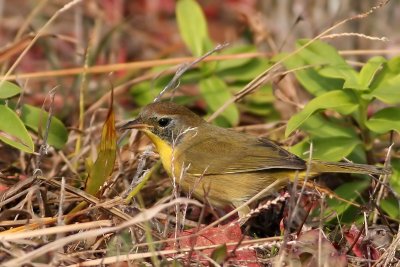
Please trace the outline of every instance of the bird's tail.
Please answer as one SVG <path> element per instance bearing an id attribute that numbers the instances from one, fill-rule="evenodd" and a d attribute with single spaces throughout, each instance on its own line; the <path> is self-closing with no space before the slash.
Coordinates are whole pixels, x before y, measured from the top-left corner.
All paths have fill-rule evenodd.
<path id="1" fill-rule="evenodd" d="M 312 173 L 347 173 L 364 174 L 381 175 L 390 174 L 391 172 L 390 168 L 381 167 L 370 165 L 362 164 L 358 164 L 342 162 L 327 162 L 314 160 L 311 162 L 310 171 Z"/>

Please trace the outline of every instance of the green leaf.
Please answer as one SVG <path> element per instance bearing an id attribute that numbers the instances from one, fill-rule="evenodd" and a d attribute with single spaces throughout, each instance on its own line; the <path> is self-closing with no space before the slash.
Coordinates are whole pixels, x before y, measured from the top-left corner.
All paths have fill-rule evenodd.
<path id="1" fill-rule="evenodd" d="M 334 47 L 328 44 L 318 40 L 309 45 L 308 47 L 300 52 L 302 57 L 306 60 L 307 65 L 319 67 L 318 73 L 323 76 L 330 78 L 337 79 L 342 79 L 346 82 L 343 84 L 343 88 L 359 88 L 358 79 L 358 75 L 356 71 L 342 58 Z M 298 47 L 302 46 L 310 40 L 300 40 L 296 43 Z"/>
<path id="2" fill-rule="evenodd" d="M 370 86 L 375 76 L 382 68 L 383 63 L 386 62 L 386 59 L 382 57 L 372 57 L 372 58 L 368 60 L 368 62 L 364 65 L 359 74 L 359 83 L 360 83 L 362 87 L 369 89 Z"/>
<path id="3" fill-rule="evenodd" d="M 398 107 L 391 107 L 380 110 L 376 113 L 365 123 L 368 128 L 373 131 L 377 133 L 381 134 L 394 130 L 398 132 L 400 132 L 400 108 Z"/>
<path id="4" fill-rule="evenodd" d="M 375 89 L 369 94 L 364 95 L 363 97 L 367 99 L 371 99 L 374 97 L 382 101 L 383 102 L 390 104 L 396 104 L 400 103 L 400 73 L 399 75 L 392 78 L 388 80 L 384 81 Z"/>
<path id="5" fill-rule="evenodd" d="M 22 89 L 17 85 L 13 83 L 7 81 L 4 81 L 0 82 L 0 99 L 6 99 L 12 97 L 21 93 Z"/>
<path id="6" fill-rule="evenodd" d="M 227 256 L 227 248 L 226 244 L 224 244 L 219 246 L 212 252 L 211 257 L 214 261 L 220 264 L 222 264 L 225 260 Z"/>
<path id="7" fill-rule="evenodd" d="M 194 56 L 198 57 L 202 55 L 207 51 L 209 46 L 211 42 L 208 36 L 207 26 L 205 17 L 202 10 L 200 6 L 196 1 L 192 0 L 178 0 L 176 7 L 176 13 L 179 30 L 182 38 L 188 48 Z"/>
<path id="8" fill-rule="evenodd" d="M 347 65 L 346 61 L 342 58 L 334 47 L 326 43 L 319 40 L 317 40 L 312 43 L 306 48 L 299 53 L 304 53 L 301 57 L 308 59 L 309 64 L 317 64 L 334 66 L 337 65 Z M 296 42 L 296 47 L 298 48 L 305 45 L 310 39 L 301 39 Z"/>
<path id="9" fill-rule="evenodd" d="M 374 76 L 376 76 L 370 85 L 372 92 L 368 94 L 364 94 L 363 98 L 370 100 L 374 97 L 386 103 L 391 104 L 396 104 L 400 103 L 400 89 L 399 91 L 400 83 L 400 57 L 396 57 L 385 63 L 381 71 Z"/>
<path id="10" fill-rule="evenodd" d="M 255 59 L 251 58 L 241 58 L 237 59 L 233 58 L 232 59 L 228 59 L 218 62 L 217 71 L 221 71 L 233 68 L 236 68 L 241 67 L 246 64 Z M 227 48 L 221 51 L 220 55 L 233 55 L 243 53 L 257 52 L 256 47 L 248 45 L 246 46 L 239 46 Z"/>
<path id="11" fill-rule="evenodd" d="M 111 174 L 113 170 L 115 162 L 116 156 L 116 145 L 117 141 L 115 125 L 115 118 L 114 113 L 111 106 L 107 118 L 104 124 L 102 129 L 102 133 L 100 143 L 100 148 L 97 159 L 91 168 L 86 182 L 85 191 L 86 192 L 92 195 L 96 195 L 99 190 L 106 180 Z"/>
<path id="12" fill-rule="evenodd" d="M 292 117 L 288 122 L 285 134 L 286 137 L 299 127 L 312 115 L 319 110 L 332 109 L 342 114 L 346 115 L 351 113 L 358 108 L 358 102 L 352 93 L 347 91 L 341 90 L 336 90 L 328 92 L 317 97 L 310 101 L 304 108 L 304 109 Z"/>
<path id="13" fill-rule="evenodd" d="M 264 85 L 255 92 L 246 97 L 243 101 L 240 102 L 240 111 L 250 113 L 260 116 L 269 116 L 269 120 L 271 115 L 277 113 L 273 105 L 275 99 L 273 93 L 272 87 L 269 85 Z M 278 114 L 277 119 L 281 118 Z"/>
<path id="14" fill-rule="evenodd" d="M 398 193 L 396 194 L 400 194 L 400 159 L 392 159 L 391 166 L 392 164 L 392 171 L 393 171 L 392 175 L 390 179 L 390 184 L 393 189 L 394 190 Z"/>
<path id="15" fill-rule="evenodd" d="M 39 108 L 29 105 L 23 105 L 21 111 L 21 119 L 25 125 L 31 129 L 35 132 L 40 134 L 42 136 L 46 129 L 47 121 L 50 115 L 45 111 Z M 48 138 L 47 142 L 51 145 L 60 150 L 64 146 L 67 141 L 68 137 L 68 131 L 64 125 L 59 119 L 54 116 L 52 116 L 51 122 L 48 134 Z"/>
<path id="16" fill-rule="evenodd" d="M 202 96 L 205 100 L 211 112 L 217 111 L 225 102 L 229 100 L 232 96 L 226 85 L 224 81 L 216 76 L 211 76 L 208 78 L 202 79 L 199 84 L 200 91 Z M 235 104 L 232 104 L 223 111 L 220 116 L 223 120 L 217 121 L 221 126 L 229 126 L 237 125 L 239 121 L 239 112 Z M 226 124 L 222 125 L 221 124 Z"/>
<path id="17" fill-rule="evenodd" d="M 300 128 L 314 137 L 321 137 L 319 138 L 328 137 L 349 137 L 356 138 L 357 134 L 354 129 L 354 128 L 347 125 L 343 127 L 343 122 L 337 119 L 333 118 L 327 118 L 318 113 L 309 117 L 305 122 Z"/>
<path id="18" fill-rule="evenodd" d="M 159 93 L 161 90 L 161 88 L 157 87 L 153 84 L 150 82 L 143 82 L 138 84 L 131 87 L 130 89 L 130 93 L 133 97 L 133 101 L 138 105 L 143 107 L 144 106 L 150 103 L 152 103 L 155 98 Z"/>
<path id="19" fill-rule="evenodd" d="M 394 198 L 388 198 L 390 199 L 385 199 L 381 200 L 380 205 L 380 207 L 391 217 L 389 218 L 398 219 L 400 216 L 400 209 L 398 204 L 398 200 L 397 200 Z"/>
<path id="20" fill-rule="evenodd" d="M 343 86 L 343 81 L 339 79 L 328 78 L 321 75 L 315 70 L 311 68 L 300 70 L 296 71 L 295 74 L 297 79 L 304 88 L 310 93 L 315 96 L 320 95 L 329 91 L 341 89 Z"/>
<path id="21" fill-rule="evenodd" d="M 371 88 L 375 89 L 379 87 L 384 83 L 394 78 L 400 74 L 400 57 L 398 56 L 397 56 L 384 63 L 382 67 L 382 70 L 377 73 L 375 78 L 374 79 L 371 84 Z"/>
<path id="22" fill-rule="evenodd" d="M 287 69 L 295 70 L 295 76 L 302 86 L 309 92 L 315 96 L 325 93 L 332 90 L 337 90 L 343 88 L 343 80 L 326 77 L 319 73 L 321 67 L 329 63 L 323 55 L 328 51 L 328 54 L 332 54 L 333 62 L 338 61 L 342 62 L 340 57 L 337 53 L 335 49 L 321 42 L 317 42 L 312 44 L 298 53 L 285 60 L 284 63 Z M 298 42 L 298 47 L 304 44 L 304 42 Z M 276 58 L 277 61 L 280 58 Z M 280 57 L 284 55 L 283 53 Z"/>
<path id="23" fill-rule="evenodd" d="M 346 157 L 355 149 L 357 145 L 361 143 L 359 139 L 355 138 L 343 137 L 330 137 L 326 138 L 316 138 L 312 139 L 313 145 L 312 158 L 317 159 L 328 161 L 337 161 L 341 160 Z M 288 149 L 289 151 L 303 158 L 308 158 L 308 155 L 310 147 L 309 141 L 305 140 Z"/>
<path id="24" fill-rule="evenodd" d="M 385 60 L 384 58 L 380 57 L 372 58 L 358 74 L 339 54 L 336 49 L 328 44 L 321 41 L 315 41 L 297 54 L 286 60 L 285 64 L 287 67 L 292 69 L 309 66 L 314 67 L 297 71 L 296 76 L 302 85 L 311 93 L 318 96 L 320 93 L 341 88 L 346 89 L 368 90 L 371 82 Z M 297 47 L 303 46 L 303 45 L 310 40 L 299 40 L 297 43 Z M 338 81 L 339 78 L 342 82 Z"/>
<path id="25" fill-rule="evenodd" d="M 332 78 L 343 79 L 344 81 L 343 88 L 346 89 L 348 88 L 353 89 L 364 90 L 368 89 L 364 87 L 359 84 L 358 77 L 358 73 L 346 63 L 342 63 L 342 64 L 324 66 L 319 72 L 322 75 Z"/>
<path id="26" fill-rule="evenodd" d="M 0 118 L 1 116 L 0 125 L 0 140 L 7 144 L 27 153 L 34 153 L 34 145 L 32 139 L 20 118 L 18 116 L 13 110 L 8 107 L 4 105 L 0 105 Z"/>
<path id="27" fill-rule="evenodd" d="M 229 82 L 247 82 L 253 79 L 269 67 L 272 64 L 268 60 L 264 59 L 252 59 L 243 65 L 236 67 L 229 68 L 223 69 L 218 69 L 216 73 L 218 76 Z"/>
<path id="28" fill-rule="evenodd" d="M 334 192 L 339 196 L 349 201 L 354 202 L 362 193 L 364 191 L 369 187 L 370 181 L 368 180 L 361 180 L 361 181 L 346 183 L 338 187 Z M 352 205 L 348 203 L 335 198 L 331 198 L 326 200 L 329 207 L 326 214 L 330 214 L 333 210 L 337 214 L 337 218 L 348 209 Z"/>

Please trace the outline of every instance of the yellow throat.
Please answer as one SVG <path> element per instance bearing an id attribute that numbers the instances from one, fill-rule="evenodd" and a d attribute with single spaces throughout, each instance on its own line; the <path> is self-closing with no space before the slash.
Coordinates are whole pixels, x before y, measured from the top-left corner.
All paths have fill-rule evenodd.
<path id="1" fill-rule="evenodd" d="M 164 168 L 167 172 L 170 177 L 172 177 L 172 161 L 173 153 L 174 153 L 173 149 L 166 141 L 162 139 L 158 136 L 154 134 L 150 131 L 149 130 L 145 130 L 143 131 L 146 135 L 152 142 L 155 145 L 158 152 Z M 175 168 L 178 167 L 176 163 L 174 165 L 175 172 L 176 174 L 178 170 Z"/>

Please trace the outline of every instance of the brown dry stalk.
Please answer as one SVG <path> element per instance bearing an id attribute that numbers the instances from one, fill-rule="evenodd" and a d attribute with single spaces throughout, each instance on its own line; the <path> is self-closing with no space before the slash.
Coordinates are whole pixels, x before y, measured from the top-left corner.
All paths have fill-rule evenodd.
<path id="1" fill-rule="evenodd" d="M 0 76 L 0 80 L 10 80 L 31 78 L 35 78 L 37 79 L 42 78 L 57 77 L 73 75 L 77 75 L 85 72 L 88 74 L 97 74 L 106 73 L 124 70 L 141 69 L 149 68 L 157 66 L 170 65 L 175 65 L 184 63 L 190 61 L 198 59 L 194 57 L 183 57 L 181 58 L 164 59 L 156 60 L 151 60 L 135 62 L 121 63 L 106 65 L 99 65 L 91 67 L 80 67 L 67 69 L 44 71 L 39 72 L 25 73 L 13 75 L 7 74 L 3 76 Z M 203 60 L 206 62 L 211 61 L 230 60 L 263 57 L 267 56 L 265 53 L 257 52 L 252 53 L 246 53 L 230 55 L 223 55 L 211 56 Z"/>
<path id="2" fill-rule="evenodd" d="M 98 221 L 88 222 L 68 225 L 64 225 L 51 227 L 40 229 L 28 231 L 18 232 L 17 233 L 13 232 L 0 235 L 0 239 L 2 242 L 6 241 L 8 242 L 28 238 L 40 237 L 42 236 L 69 232 L 85 230 L 95 228 L 108 227 L 112 226 L 112 220 L 100 220 Z M 49 218 L 50 220 L 54 220 L 54 218 Z"/>

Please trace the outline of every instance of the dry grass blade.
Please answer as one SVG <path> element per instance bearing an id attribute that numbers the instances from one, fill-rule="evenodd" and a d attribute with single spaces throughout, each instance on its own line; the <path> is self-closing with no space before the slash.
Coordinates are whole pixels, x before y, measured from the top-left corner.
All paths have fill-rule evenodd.
<path id="1" fill-rule="evenodd" d="M 29 238 L 40 237 L 48 235 L 71 232 L 76 231 L 80 231 L 95 228 L 108 227 L 112 226 L 112 222 L 109 220 L 102 220 L 98 221 L 68 225 L 50 227 L 42 229 L 13 233 L 0 233 L 0 242 L 9 241 L 13 241 L 21 239 Z M 53 218 L 50 219 L 53 220 Z"/>
<path id="2" fill-rule="evenodd" d="M 77 188 L 71 186 L 67 184 L 63 185 L 67 191 L 76 195 L 80 197 L 85 201 L 91 204 L 102 207 L 100 202 L 99 199 Z M 132 217 L 118 209 L 117 208 L 108 206 L 107 208 L 104 208 L 104 211 L 108 212 L 113 215 L 123 220 L 128 220 L 132 219 Z M 58 188 L 61 188 L 61 183 L 57 181 L 53 180 L 47 180 L 43 178 L 45 182 Z M 113 201 L 115 205 L 116 204 L 116 200 L 119 204 L 123 204 L 125 203 L 123 199 L 114 199 Z"/>
<path id="3" fill-rule="evenodd" d="M 123 70 L 129 70 L 150 68 L 152 67 L 168 65 L 175 65 L 184 63 L 190 61 L 197 60 L 193 57 L 181 57 L 183 58 L 178 58 L 158 60 L 150 60 L 137 62 L 123 63 L 114 64 L 106 65 L 102 65 L 85 68 L 80 67 L 68 69 L 45 71 L 29 73 L 25 73 L 16 75 L 8 75 L 0 76 L 0 79 L 5 80 L 13 80 L 17 78 L 22 79 L 33 78 L 37 79 L 50 78 L 74 75 L 78 75 L 85 71 L 88 74 L 95 74 L 108 73 Z M 205 59 L 204 58 L 204 62 L 224 60 L 229 60 L 251 58 L 255 58 L 265 56 L 265 54 L 257 52 L 258 53 L 247 53 L 231 55 L 225 55 L 211 56 Z"/>
<path id="4" fill-rule="evenodd" d="M 28 35 L 14 43 L 9 45 L 1 50 L 0 53 L 0 63 L 2 63 L 7 60 L 11 58 L 13 56 L 19 53 L 24 49 L 27 47 L 27 46 L 32 40 L 34 36 L 30 34 L 31 35 Z"/>
<path id="5" fill-rule="evenodd" d="M 102 259 L 90 260 L 76 264 L 66 266 L 69 267 L 92 266 L 98 266 L 102 264 L 106 264 L 119 263 L 126 261 L 133 260 L 139 260 L 152 257 L 152 253 L 148 252 L 144 253 L 140 253 L 107 257 Z M 156 256 L 161 256 L 175 254 L 184 254 L 188 252 L 195 251 L 199 251 L 211 249 L 214 249 L 220 246 L 220 243 L 215 245 L 202 246 L 198 246 L 191 248 L 186 248 L 175 250 L 176 249 L 158 251 Z M 272 237 L 268 238 L 261 238 L 253 240 L 245 240 L 241 242 L 236 242 L 226 243 L 226 246 L 237 246 L 241 247 L 246 246 L 250 244 L 263 244 L 269 242 L 273 244 L 277 241 L 281 241 L 281 237 Z"/>
<path id="6" fill-rule="evenodd" d="M 3 263 L 3 266 L 7 266 L 11 267 L 18 266 L 31 262 L 38 257 L 56 250 L 70 243 L 77 241 L 84 240 L 89 238 L 93 238 L 109 233 L 114 233 L 140 223 L 145 222 L 151 219 L 155 216 L 161 211 L 172 206 L 176 205 L 177 203 L 184 204 L 190 204 L 200 206 L 202 205 L 199 202 L 192 200 L 181 198 L 171 201 L 170 203 L 158 205 L 142 212 L 130 220 L 122 223 L 117 226 L 91 230 L 83 233 L 77 233 L 49 243 L 20 257 L 13 259 Z"/>

